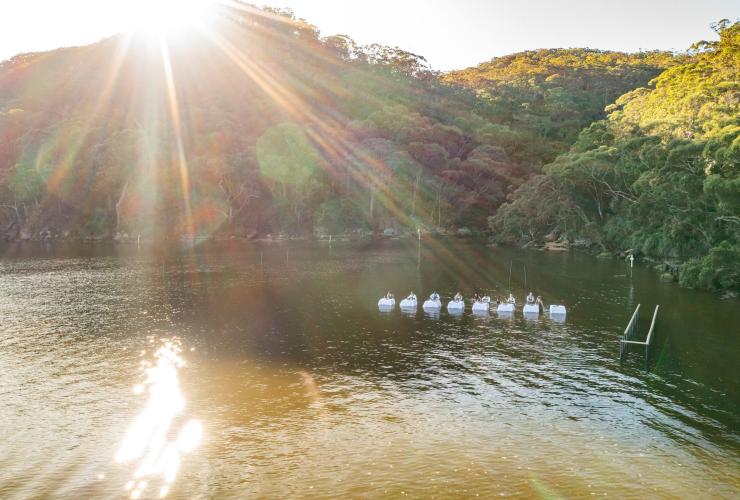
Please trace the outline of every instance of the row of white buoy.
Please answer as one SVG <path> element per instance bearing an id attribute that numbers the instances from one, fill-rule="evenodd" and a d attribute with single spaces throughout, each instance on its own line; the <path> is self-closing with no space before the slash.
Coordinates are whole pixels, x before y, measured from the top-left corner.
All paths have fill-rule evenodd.
<path id="1" fill-rule="evenodd" d="M 522 310 L 524 316 L 535 317 L 545 311 L 545 307 L 539 297 L 535 300 L 531 292 L 526 300 Z M 471 309 L 474 314 L 486 314 L 490 311 L 492 302 L 490 296 L 476 297 L 473 301 Z M 516 309 L 516 299 L 510 294 L 507 300 L 494 303 L 498 315 L 513 315 Z M 465 310 L 466 304 L 461 294 L 457 293 L 447 304 L 447 311 L 453 314 L 462 314 Z M 423 309 L 428 312 L 439 312 L 443 306 L 439 293 L 433 292 L 423 304 Z M 407 312 L 412 312 L 416 310 L 418 301 L 416 296 L 413 292 L 399 302 L 400 310 Z M 386 312 L 393 310 L 396 304 L 394 295 L 390 292 L 378 300 L 378 306 L 381 311 Z M 566 314 L 566 309 L 564 305 L 549 305 L 549 316 L 563 318 Z"/>

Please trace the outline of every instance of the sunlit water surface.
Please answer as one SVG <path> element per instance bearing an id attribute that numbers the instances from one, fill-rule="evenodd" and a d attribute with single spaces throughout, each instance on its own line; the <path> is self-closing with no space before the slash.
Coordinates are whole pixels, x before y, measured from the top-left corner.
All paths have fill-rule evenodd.
<path id="1" fill-rule="evenodd" d="M 131 247 L 6 247 L 0 271 L 0 498 L 168 498 L 409 496 L 646 497 L 725 498 L 740 497 L 740 367 L 740 309 L 737 302 L 659 282 L 653 270 L 578 254 L 545 254 L 433 241 L 418 243 L 257 245 L 244 243 L 203 246 L 165 257 Z M 521 298 L 530 289 L 570 308 L 565 322 L 537 319 L 462 316 L 378 312 L 376 299 L 390 288 L 399 297 L 413 289 L 423 298 L 436 288 L 446 299 L 458 289 L 468 296 L 479 290 L 501 295 L 509 289 L 509 269 L 514 293 Z M 656 343 L 647 365 L 639 352 L 632 353 L 624 364 L 618 360 L 618 338 L 637 303 L 642 303 L 641 331 L 645 333 L 653 305 L 661 304 Z"/>

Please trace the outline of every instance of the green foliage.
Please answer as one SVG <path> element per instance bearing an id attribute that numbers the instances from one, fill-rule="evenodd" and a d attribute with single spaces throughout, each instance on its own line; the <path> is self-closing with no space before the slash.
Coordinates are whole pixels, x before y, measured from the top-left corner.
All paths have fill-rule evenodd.
<path id="1" fill-rule="evenodd" d="M 341 200 L 330 200 L 321 204 L 317 210 L 316 219 L 316 227 L 320 229 L 323 234 L 339 234 L 350 231 L 360 229 L 369 229 L 366 225 L 366 219 L 361 208 L 351 201 Z"/>
<path id="2" fill-rule="evenodd" d="M 24 162 L 19 164 L 15 165 L 14 172 L 9 184 L 9 188 L 15 199 L 19 203 L 23 204 L 35 202 L 46 192 L 46 181 L 51 167 L 47 165 L 40 167 L 30 162 Z"/>
<path id="3" fill-rule="evenodd" d="M 15 57 L 0 67 L 0 199 L 11 202 L 11 173 L 22 158 L 40 158 L 52 167 L 47 190 L 34 183 L 29 169 L 21 170 L 13 187 L 20 196 L 42 202 L 32 208 L 39 216 L 24 221 L 40 220 L 71 229 L 90 227 L 104 235 L 121 229 L 171 236 L 184 233 L 211 234 L 217 231 L 310 233 L 317 226 L 368 228 L 465 225 L 485 227 L 486 217 L 504 201 L 508 190 L 520 184 L 527 171 L 511 154 L 523 147 L 516 139 L 492 149 L 481 132 L 490 122 L 490 105 L 466 88 L 441 84 L 422 57 L 393 47 L 360 46 L 345 36 L 322 38 L 314 27 L 285 10 L 245 8 L 225 8 L 213 31 L 221 43 L 195 35 L 187 47 L 174 43 L 168 49 L 173 87 L 163 80 L 161 50 L 152 51 L 144 40 L 107 39 L 94 45 Z M 338 216 L 335 206 L 349 212 Z"/>
<path id="4" fill-rule="evenodd" d="M 622 96 L 609 108 L 610 116 L 584 129 L 570 150 L 542 169 L 545 174 L 530 186 L 520 188 L 489 222 L 500 239 L 514 241 L 539 238 L 557 228 L 573 237 L 586 235 L 594 242 L 613 249 L 630 249 L 657 258 L 668 258 L 688 262 L 682 271 L 681 284 L 711 288 L 737 287 L 737 273 L 727 270 L 735 261 L 740 243 L 740 119 L 737 111 L 740 98 L 737 82 L 739 57 L 740 23 L 721 25 L 719 41 L 702 45 L 703 49 L 678 65 L 670 67 L 653 80 L 653 89 L 637 89 Z M 516 229 L 524 217 L 528 221 L 526 233 Z"/>
<path id="5" fill-rule="evenodd" d="M 691 269 L 719 265 L 740 243 L 740 151 L 738 23 L 719 23 L 719 41 L 698 43 L 686 56 L 657 51 L 634 54 L 586 49 L 535 50 L 497 58 L 476 67 L 440 75 L 431 70 L 423 57 L 394 47 L 359 45 L 344 35 L 321 38 L 317 29 L 286 10 L 246 6 L 237 1 L 225 7 L 207 39 L 195 34 L 188 44 L 171 44 L 167 50 L 169 68 L 164 68 L 161 49 L 153 50 L 145 39 L 114 37 L 92 45 L 18 56 L 0 65 L 0 205 L 0 224 L 18 220 L 32 230 L 47 226 L 106 236 L 122 230 L 169 238 L 184 234 L 351 231 L 357 229 L 467 227 L 476 232 L 488 224 L 499 240 L 532 241 L 552 231 L 573 238 L 586 237 L 604 249 L 631 248 L 649 255 L 691 261 Z M 701 272 L 687 271 L 684 283 L 728 287 L 725 277 L 707 278 Z"/>
<path id="6" fill-rule="evenodd" d="M 319 167 L 320 158 L 318 153 L 310 142 L 300 126 L 292 123 L 283 123 L 267 130 L 258 140 L 256 144 L 256 154 L 263 176 L 283 184 L 304 184 L 315 174 Z"/>
<path id="7" fill-rule="evenodd" d="M 633 54 L 589 49 L 541 49 L 496 58 L 475 67 L 442 75 L 443 81 L 473 88 L 490 106 L 490 117 L 492 122 L 483 133 L 490 143 L 505 146 L 518 159 L 526 163 L 540 165 L 552 161 L 556 155 L 567 150 L 582 129 L 594 121 L 604 117 L 604 109 L 624 93 L 645 85 L 664 69 L 677 63 L 677 58 L 670 53 L 656 51 Z M 510 148 L 513 142 L 518 148 Z"/>
<path id="8" fill-rule="evenodd" d="M 727 241 L 723 241 L 718 245 L 713 247 L 705 257 L 691 259 L 682 267 L 679 277 L 679 282 L 685 286 L 706 288 L 711 290 L 740 289 L 740 247 Z"/>

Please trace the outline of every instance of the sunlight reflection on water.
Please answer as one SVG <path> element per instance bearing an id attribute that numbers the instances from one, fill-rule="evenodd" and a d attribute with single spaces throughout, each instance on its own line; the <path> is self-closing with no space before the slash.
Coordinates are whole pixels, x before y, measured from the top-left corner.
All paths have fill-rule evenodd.
<path id="1" fill-rule="evenodd" d="M 134 394 L 142 394 L 148 391 L 148 399 L 144 407 L 131 423 L 114 459 L 120 463 L 137 463 L 137 467 L 131 480 L 126 483 L 125 489 L 130 492 L 130 498 L 139 498 L 152 483 L 159 482 L 159 498 L 166 496 L 178 473 L 182 454 L 195 450 L 199 445 L 202 438 L 202 425 L 198 420 L 189 419 L 176 431 L 175 421 L 185 409 L 186 401 L 179 383 L 178 370 L 186 365 L 180 354 L 181 350 L 179 340 L 166 340 L 156 352 L 154 364 L 148 361 L 141 362 L 146 377 L 143 384 L 137 384 L 133 390 Z M 177 436 L 171 439 L 172 434 Z"/>
<path id="2" fill-rule="evenodd" d="M 0 500 L 39 498 L 228 498 L 487 497 L 583 497 L 606 494 L 624 498 L 739 498 L 737 344 L 733 332 L 740 331 L 737 303 L 659 283 L 651 269 L 634 269 L 634 294 L 622 274 L 624 263 L 578 256 L 486 249 L 485 274 L 470 277 L 454 263 L 471 262 L 469 247 L 453 248 L 452 259 L 425 257 L 419 272 L 416 267 L 417 248 L 337 246 L 333 249 L 290 242 L 290 268 L 285 263 L 285 247 L 265 250 L 265 272 L 260 274 L 260 247 L 233 243 L 196 254 L 194 261 L 100 256 L 68 259 L 0 260 Z M 561 322 L 545 313 L 530 322 L 520 312 L 503 319 L 492 309 L 487 317 L 418 310 L 416 316 L 377 312 L 377 295 L 386 291 L 437 290 L 443 293 L 506 290 L 512 259 L 527 258 L 527 272 L 548 301 L 568 304 L 568 316 Z M 671 304 L 661 313 L 655 356 L 648 367 L 638 354 L 620 364 L 615 342 L 636 304 Z M 522 298 L 529 291 L 513 277 L 512 288 Z"/>

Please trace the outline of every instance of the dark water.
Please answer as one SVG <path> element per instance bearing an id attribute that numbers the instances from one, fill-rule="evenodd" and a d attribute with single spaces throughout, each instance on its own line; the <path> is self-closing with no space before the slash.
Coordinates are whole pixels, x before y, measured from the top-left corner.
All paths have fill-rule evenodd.
<path id="1" fill-rule="evenodd" d="M 424 497 L 518 496 L 551 498 L 599 495 L 638 497 L 738 498 L 740 478 L 740 309 L 740 303 L 658 282 L 656 273 L 644 267 L 568 253 L 550 254 L 432 241 L 373 244 L 209 244 L 164 258 L 130 246 L 5 247 L 0 269 L 0 498 L 140 498 L 313 497 L 399 496 Z M 536 319 L 463 316 L 379 313 L 376 300 L 389 288 L 399 297 L 414 289 L 421 299 L 436 289 L 447 299 L 459 288 L 467 297 L 478 290 L 500 295 L 507 292 L 511 262 L 513 291 L 521 300 L 530 287 L 548 303 L 565 303 L 569 310 L 565 323 Z M 647 364 L 637 351 L 620 364 L 617 341 L 637 303 L 642 303 L 641 332 L 646 333 L 653 306 L 661 304 L 656 341 Z"/>

